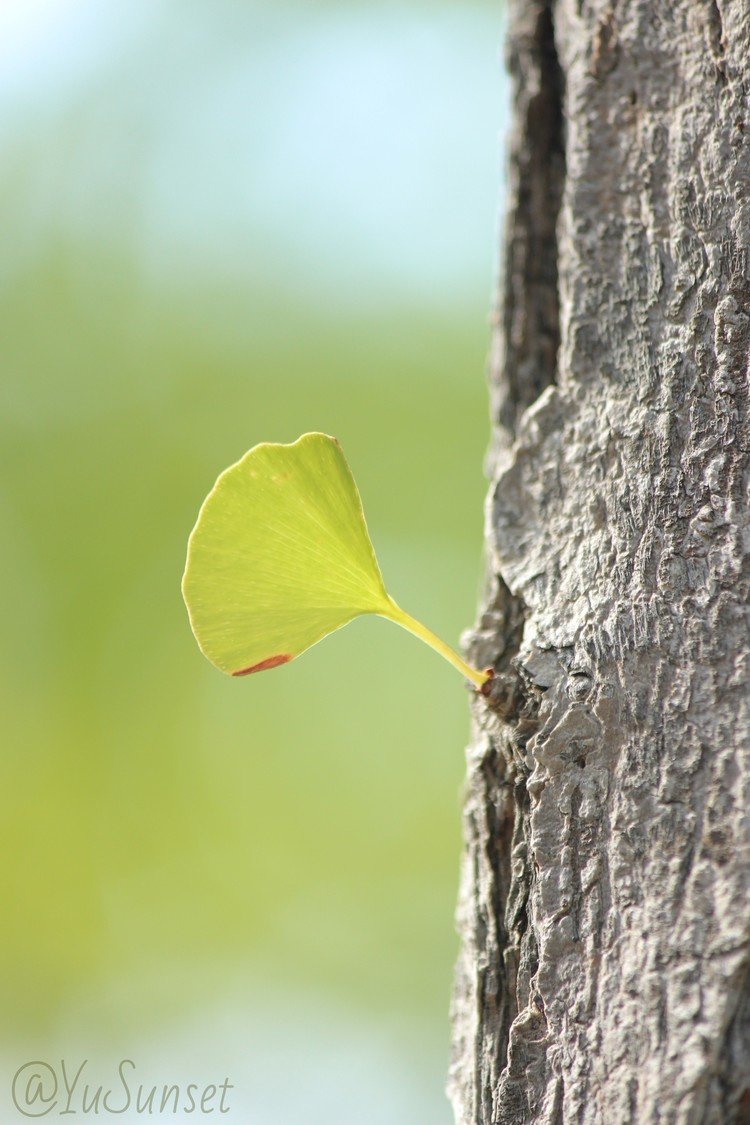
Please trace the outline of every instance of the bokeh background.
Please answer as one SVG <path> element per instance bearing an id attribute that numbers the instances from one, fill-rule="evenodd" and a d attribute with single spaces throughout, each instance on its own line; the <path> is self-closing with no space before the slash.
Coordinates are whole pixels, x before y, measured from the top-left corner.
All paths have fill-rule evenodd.
<path id="1" fill-rule="evenodd" d="M 289 667 L 240 682 L 223 678 L 202 659 L 190 634 L 179 590 L 186 540 L 200 503 L 219 471 L 259 440 L 288 441 L 313 428 L 339 437 L 358 481 L 386 580 L 397 599 L 452 643 L 473 617 L 479 584 L 487 413 L 483 376 L 494 265 L 505 95 L 500 62 L 502 15 L 499 0 L 193 0 L 3 0 L 0 10 L 0 254 L 2 655 L 0 995 L 0 1120 L 15 1121 L 7 1078 L 26 1058 L 98 1059 L 105 1080 L 124 1056 L 137 1061 L 139 1081 L 233 1081 L 230 1119 L 247 1125 L 447 1123 L 448 1004 L 457 945 L 453 922 L 460 850 L 460 794 L 467 715 L 465 691 L 455 671 L 408 635 L 379 619 L 359 620 Z"/>

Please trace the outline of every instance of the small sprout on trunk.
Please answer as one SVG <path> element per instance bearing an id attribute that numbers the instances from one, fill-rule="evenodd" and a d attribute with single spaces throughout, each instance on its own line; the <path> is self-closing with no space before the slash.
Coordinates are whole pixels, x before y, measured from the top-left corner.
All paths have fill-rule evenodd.
<path id="1" fill-rule="evenodd" d="M 291 444 L 261 443 L 221 474 L 203 504 L 190 538 L 182 589 L 194 634 L 203 653 L 220 671 L 240 677 L 287 663 L 324 637 L 360 615 L 375 614 L 395 622 L 431 646 L 480 689 L 492 676 L 474 669 L 436 635 L 397 605 L 387 592 L 368 533 L 357 486 L 337 440 L 321 433 L 307 433 Z"/>

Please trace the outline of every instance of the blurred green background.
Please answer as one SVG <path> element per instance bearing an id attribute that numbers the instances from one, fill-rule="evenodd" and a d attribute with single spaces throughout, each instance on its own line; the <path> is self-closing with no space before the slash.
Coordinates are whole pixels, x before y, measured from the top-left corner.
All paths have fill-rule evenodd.
<path id="1" fill-rule="evenodd" d="M 189 631 L 179 587 L 187 535 L 218 472 L 259 440 L 288 441 L 313 428 L 337 435 L 355 472 L 386 581 L 399 601 L 452 643 L 473 617 L 480 571 L 486 407 L 483 375 L 494 252 L 504 91 L 499 60 L 502 15 L 495 1 L 306 3 L 292 0 L 5 0 L 0 11 L 1 456 L 2 693 L 2 1074 L 45 1052 L 118 1061 L 124 1052 L 159 1081 L 232 1079 L 231 1120 L 255 1125 L 447 1122 L 448 1005 L 457 940 L 452 926 L 460 850 L 460 790 L 468 725 L 465 691 L 455 671 L 406 634 L 379 619 L 360 620 L 287 668 L 239 682 L 224 678 L 201 657 Z M 1 1120 L 15 1121 L 6 1082 L 0 1092 Z"/>

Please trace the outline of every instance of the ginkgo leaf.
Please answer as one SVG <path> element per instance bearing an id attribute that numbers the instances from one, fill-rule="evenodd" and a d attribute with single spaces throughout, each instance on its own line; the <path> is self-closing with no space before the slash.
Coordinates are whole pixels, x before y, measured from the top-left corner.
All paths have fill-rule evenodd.
<path id="1" fill-rule="evenodd" d="M 479 687 L 488 680 L 488 674 L 475 671 L 428 629 L 402 610 L 387 593 L 369 536 L 357 487 L 337 440 L 321 433 L 308 433 L 291 444 L 261 443 L 221 474 L 204 503 L 190 537 L 182 588 L 193 631 L 203 653 L 222 671 L 237 677 L 286 663 L 329 634 L 362 614 L 376 614 L 394 621 L 434 647 Z"/>

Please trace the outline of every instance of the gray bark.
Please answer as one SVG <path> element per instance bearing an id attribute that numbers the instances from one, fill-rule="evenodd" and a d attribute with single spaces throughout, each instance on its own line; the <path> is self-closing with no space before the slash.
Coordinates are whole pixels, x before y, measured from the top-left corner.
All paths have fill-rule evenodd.
<path id="1" fill-rule="evenodd" d="M 460 1125 L 533 1122 L 729 1124 L 750 1121 L 750 568 L 748 385 L 750 343 L 750 2 L 743 0 L 511 0 L 507 55 L 514 86 L 509 201 L 491 367 L 493 435 L 487 520 L 488 578 L 485 604 L 467 647 L 475 662 L 497 669 L 490 699 L 476 698 L 466 786 L 464 860 L 458 914 L 462 944 L 454 995 L 454 1052 L 449 1089 Z"/>

